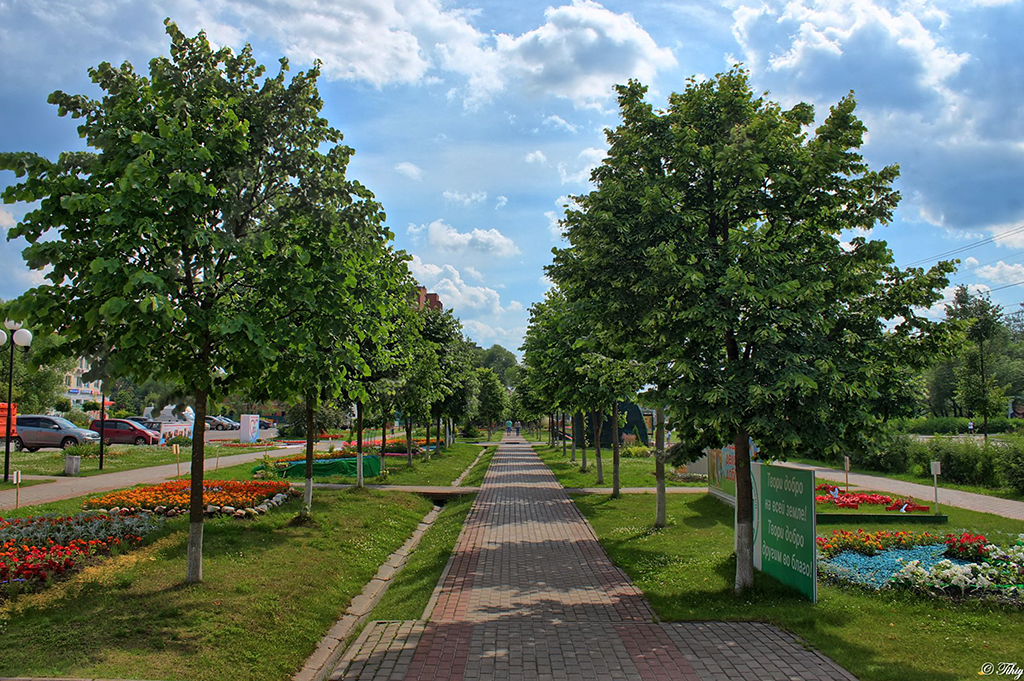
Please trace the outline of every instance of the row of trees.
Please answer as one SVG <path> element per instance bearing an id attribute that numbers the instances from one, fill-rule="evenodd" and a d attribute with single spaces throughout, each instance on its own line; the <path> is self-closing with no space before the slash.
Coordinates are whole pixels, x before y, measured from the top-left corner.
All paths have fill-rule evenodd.
<path id="1" fill-rule="evenodd" d="M 47 281 L 10 303 L 10 313 L 54 341 L 39 349 L 41 362 L 69 356 L 93 358 L 94 374 L 112 382 L 122 377 L 141 384 L 150 379 L 172 386 L 195 408 L 186 582 L 202 579 L 204 432 L 207 404 L 228 395 L 304 402 L 308 427 L 317 406 L 329 400 L 355 404 L 360 421 L 366 405 L 437 423 L 460 410 L 468 367 L 460 323 L 448 312 L 417 309 L 405 254 L 393 249 L 383 210 L 368 189 L 346 175 L 353 151 L 321 115 L 317 65 L 288 79 L 289 64 L 283 58 L 276 73 L 269 76 L 247 47 L 236 54 L 230 48 L 213 49 L 203 33 L 189 38 L 168 20 L 170 55 L 152 59 L 147 77 L 126 63 L 116 67 L 105 62 L 89 71 L 103 98 L 54 92 L 48 100 L 76 120 L 89 151 L 62 153 L 55 162 L 32 153 L 0 153 L 0 169 L 13 171 L 20 180 L 3 191 L 4 200 L 36 203 L 9 235 L 29 241 L 23 255 L 31 268 L 45 270 Z M 314 428 L 307 427 L 306 504 L 310 508 Z"/>
<path id="2" fill-rule="evenodd" d="M 918 314 L 938 300 L 953 264 L 942 262 L 929 270 L 897 268 L 885 243 L 857 236 L 845 243 L 839 236 L 849 229 L 858 235 L 889 219 L 900 197 L 891 187 L 899 168 L 870 169 L 858 153 L 866 128 L 856 116 L 853 94 L 838 102 L 811 135 L 814 109 L 804 102 L 787 109 L 752 92 L 746 72 L 737 68 L 703 82 L 691 81 L 659 111 L 645 101 L 646 88 L 635 81 L 617 88 L 622 123 L 608 133 L 608 158 L 591 174 L 596 190 L 571 200 L 563 226 L 570 246 L 556 250 L 548 274 L 557 286 L 533 309 L 524 347 L 524 385 L 544 410 L 599 411 L 643 387 L 645 399 L 658 408 L 658 461 L 692 461 L 707 447 L 735 446 L 737 483 L 737 592 L 753 581 L 750 441 L 770 457 L 869 448 L 886 418 L 913 409 L 900 388 L 946 343 L 948 331 Z M 670 453 L 663 450 L 661 410 L 668 411 L 678 443 Z M 663 494 L 656 523 L 663 524 Z"/>

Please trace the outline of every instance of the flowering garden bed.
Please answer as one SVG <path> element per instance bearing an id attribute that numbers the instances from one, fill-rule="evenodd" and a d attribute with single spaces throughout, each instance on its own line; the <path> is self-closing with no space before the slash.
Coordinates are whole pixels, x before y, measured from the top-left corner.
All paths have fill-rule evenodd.
<path id="1" fill-rule="evenodd" d="M 835 530 L 832 535 L 817 538 L 819 554 L 819 574 L 830 581 L 850 583 L 873 589 L 902 588 L 938 596 L 953 597 L 973 596 L 993 598 L 1024 606 L 1024 533 L 1009 547 L 1000 547 L 991 543 L 982 535 L 967 533 L 938 536 L 926 532 L 920 533 L 879 531 L 875 532 Z"/>
<path id="2" fill-rule="evenodd" d="M 13 591 L 34 589 L 79 567 L 91 557 L 115 554 L 139 545 L 145 537 L 160 527 L 161 520 L 146 514 L 107 514 L 84 513 L 71 516 L 40 515 L 23 518 L 0 519 L 0 596 Z"/>
<path id="3" fill-rule="evenodd" d="M 284 502 L 291 494 L 290 484 L 285 481 L 261 481 L 205 480 L 203 500 L 208 514 L 230 514 L 239 517 L 252 517 Z M 116 511 L 131 511 L 144 510 L 171 517 L 187 512 L 190 504 L 190 480 L 180 480 L 114 492 L 87 500 L 84 506 L 88 509 L 108 509 Z"/>

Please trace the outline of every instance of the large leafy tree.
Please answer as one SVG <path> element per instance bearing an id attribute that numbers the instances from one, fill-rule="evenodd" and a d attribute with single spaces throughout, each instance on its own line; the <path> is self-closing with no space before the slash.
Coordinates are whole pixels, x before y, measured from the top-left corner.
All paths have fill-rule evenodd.
<path id="1" fill-rule="evenodd" d="M 275 211 L 297 190 L 296 177 L 322 145 L 336 144 L 340 135 L 321 117 L 317 67 L 286 80 L 287 62 L 272 77 L 256 62 L 248 46 L 236 54 L 229 48 L 213 49 L 203 33 L 189 38 L 167 21 L 171 55 L 152 59 L 148 78 L 126 63 L 118 67 L 104 63 L 89 71 L 93 81 L 104 94 L 102 99 L 56 92 L 49 97 L 60 113 L 81 120 L 79 131 L 91 150 L 62 153 L 55 162 L 32 153 L 0 153 L 0 169 L 13 170 L 22 180 L 4 190 L 4 201 L 40 202 L 8 235 L 28 240 L 24 255 L 30 268 L 47 268 L 48 283 L 25 293 L 13 307 L 42 331 L 59 333 L 62 353 L 92 357 L 107 351 L 110 375 L 143 380 L 151 376 L 182 386 L 191 394 L 196 413 L 192 455 L 191 507 L 186 582 L 202 579 L 204 421 L 208 396 L 222 394 L 251 380 L 276 353 L 261 324 L 260 307 L 288 284 L 279 280 L 271 290 L 259 289 L 258 264 L 279 224 Z"/>
<path id="2" fill-rule="evenodd" d="M 505 414 L 508 402 L 507 391 L 496 372 L 489 368 L 480 367 L 476 371 L 476 378 L 479 386 L 478 399 L 478 415 L 485 420 L 489 440 L 494 422 L 501 420 Z"/>
<path id="3" fill-rule="evenodd" d="M 598 189 L 576 200 L 565 221 L 570 247 L 558 252 L 550 274 L 572 300 L 605 309 L 598 328 L 623 354 L 654 363 L 653 379 L 682 439 L 687 457 L 709 446 L 735 445 L 737 478 L 737 591 L 752 585 L 752 508 L 749 445 L 751 438 L 773 457 L 799 451 L 835 452 L 876 425 L 874 407 L 883 387 L 878 377 L 893 363 L 920 369 L 938 343 L 935 326 L 916 311 L 935 302 L 952 266 L 944 262 L 928 272 L 896 269 L 885 243 L 858 237 L 844 244 L 839 237 L 844 230 L 867 230 L 889 218 L 899 196 L 890 186 L 899 173 L 895 166 L 871 171 L 858 153 L 866 127 L 855 117 L 853 96 L 841 100 L 811 136 L 806 129 L 814 120 L 812 107 L 801 103 L 788 110 L 753 94 L 744 71 L 737 69 L 703 82 L 690 81 L 684 92 L 671 95 L 666 111 L 656 111 L 644 100 L 645 88 L 636 82 L 618 88 L 622 124 L 608 132 L 609 156 L 592 175 Z"/>
<path id="4" fill-rule="evenodd" d="M 954 321 L 963 327 L 966 341 L 961 347 L 960 361 L 955 371 L 957 398 L 967 411 L 982 416 L 982 430 L 986 443 L 988 436 L 988 419 L 1001 411 L 1005 405 L 1004 387 L 993 383 L 994 347 L 1000 339 L 1004 342 L 1010 333 L 1004 325 L 1002 308 L 992 302 L 987 294 L 971 294 L 966 286 L 958 286 L 954 294 L 954 300 L 947 308 L 947 319 Z"/>

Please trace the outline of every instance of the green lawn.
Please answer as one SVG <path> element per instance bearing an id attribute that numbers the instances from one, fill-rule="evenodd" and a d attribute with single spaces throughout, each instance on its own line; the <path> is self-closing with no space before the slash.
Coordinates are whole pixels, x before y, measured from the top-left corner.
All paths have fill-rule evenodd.
<path id="1" fill-rule="evenodd" d="M 382 599 L 374 609 L 368 620 L 409 620 L 420 619 L 453 549 L 476 494 L 450 499 L 433 524 L 423 536 L 420 543 L 400 572 L 396 575 Z"/>
<path id="2" fill-rule="evenodd" d="M 655 509 L 653 496 L 626 495 L 616 500 L 596 495 L 579 495 L 573 499 L 594 528 L 613 561 L 624 569 L 645 593 L 663 620 L 756 620 L 769 622 L 792 631 L 865 681 L 904 681 L 911 679 L 954 681 L 976 677 L 983 662 L 1020 659 L 1024 653 L 1024 611 L 973 601 L 955 603 L 898 592 L 871 593 L 857 588 L 819 584 L 819 604 L 813 605 L 766 575 L 756 574 L 755 588 L 741 597 L 734 596 L 733 509 L 705 495 L 670 495 L 667 499 L 669 526 L 659 532 L 651 528 Z M 997 538 L 1024 531 L 1024 522 L 950 508 L 950 525 L 864 525 L 865 529 L 905 529 L 946 533 L 962 527 Z M 833 526 L 819 526 L 819 534 L 830 533 Z"/>
<path id="3" fill-rule="evenodd" d="M 290 678 L 388 555 L 402 544 L 431 505 L 426 499 L 410 494 L 349 490 L 317 492 L 314 499 L 315 524 L 290 525 L 298 500 L 253 521 L 218 518 L 207 521 L 204 540 L 204 583 L 183 587 L 187 519 L 169 521 L 162 535 L 149 545 L 131 553 L 103 561 L 46 590 L 0 604 L 0 676 L 57 676 L 158 679 L 283 681 Z"/>
<path id="4" fill-rule="evenodd" d="M 612 450 L 602 450 L 604 481 L 601 485 L 597 483 L 597 465 L 593 449 L 587 449 L 588 473 L 580 472 L 582 458 L 581 451 L 577 450 L 577 463 L 570 463 L 571 449 L 567 451 L 567 456 L 563 458 L 561 446 L 534 445 L 534 449 L 547 466 L 551 469 L 562 486 L 568 488 L 590 488 L 597 487 L 612 488 Z M 655 461 L 654 457 L 642 458 L 624 458 L 620 458 L 620 487 L 639 487 L 654 488 L 657 483 L 655 475 Z M 705 487 L 706 483 L 691 483 L 677 482 L 666 478 L 666 485 L 674 487 L 692 486 Z"/>
<path id="5" fill-rule="evenodd" d="M 81 462 L 81 476 L 88 476 L 166 464 L 175 463 L 176 457 L 170 447 L 156 446 L 114 445 L 106 448 L 104 459 L 104 469 L 99 471 L 99 458 L 83 458 Z M 22 474 L 64 476 L 64 455 L 62 450 L 29 452 L 25 451 L 12 452 L 12 470 L 21 470 Z M 229 447 L 207 444 L 204 452 L 209 465 L 213 465 L 218 456 L 230 456 L 255 451 L 261 451 L 263 447 Z M 179 456 L 183 465 L 190 461 L 190 450 L 182 448 Z"/>
<path id="6" fill-rule="evenodd" d="M 457 443 L 438 454 L 432 454 L 429 460 L 423 460 L 421 456 L 416 458 L 410 467 L 404 457 L 388 457 L 386 462 L 388 473 L 386 479 L 374 477 L 365 479 L 367 484 L 389 484 L 419 486 L 448 486 L 473 462 L 480 451 L 481 446 L 464 443 Z M 215 477 L 219 479 L 245 480 L 252 478 L 252 470 L 259 461 L 223 468 L 218 471 L 207 470 L 206 477 Z M 315 482 L 341 484 L 355 484 L 356 478 L 347 476 L 319 476 L 314 478 Z M 294 482 L 299 482 L 302 478 L 295 478 Z"/>
<path id="7" fill-rule="evenodd" d="M 938 486 L 945 489 L 949 489 L 1020 501 L 1024 501 L 1024 495 L 1018 493 L 1010 488 L 995 488 L 972 485 L 965 485 L 947 482 L 940 475 L 938 479 Z M 931 487 L 934 483 L 934 479 L 930 476 L 919 476 L 908 473 L 888 473 L 852 466 L 850 473 L 857 473 L 924 485 Z M 788 460 L 792 462 L 842 470 L 842 463 L 832 463 L 821 460 L 795 457 Z M 828 481 L 837 484 L 842 484 L 835 481 Z M 826 481 L 823 477 L 819 482 Z"/>
<path id="8" fill-rule="evenodd" d="M 474 467 L 462 482 L 462 486 L 467 487 L 477 487 L 481 486 L 492 459 L 497 449 L 497 445 L 490 445 L 486 450 L 478 463 Z"/>

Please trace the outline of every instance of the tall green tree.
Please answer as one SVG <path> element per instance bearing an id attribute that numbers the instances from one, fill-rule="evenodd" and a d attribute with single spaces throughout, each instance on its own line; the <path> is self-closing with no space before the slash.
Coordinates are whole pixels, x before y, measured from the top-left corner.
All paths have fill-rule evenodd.
<path id="1" fill-rule="evenodd" d="M 571 301 L 605 309 L 599 332 L 625 356 L 653 362 L 652 382 L 659 387 L 688 457 L 710 446 L 735 445 L 737 480 L 737 592 L 753 584 L 752 509 L 749 442 L 753 439 L 770 455 L 783 457 L 794 452 L 832 452 L 859 438 L 879 420 L 872 410 L 882 388 L 876 376 L 892 362 L 920 370 L 940 344 L 940 329 L 917 313 L 937 300 L 952 266 L 943 262 L 928 272 L 896 269 L 885 243 L 858 237 L 842 243 L 843 230 L 867 230 L 888 219 L 899 198 L 891 186 L 899 171 L 893 166 L 871 171 L 858 153 L 866 129 L 854 114 L 853 96 L 841 100 L 812 135 L 806 131 L 814 119 L 812 106 L 800 103 L 787 110 L 753 94 L 746 73 L 738 68 L 710 80 L 689 82 L 684 92 L 670 95 L 667 110 L 656 112 L 644 99 L 646 89 L 636 81 L 618 88 L 622 124 L 608 132 L 609 156 L 592 174 L 597 190 L 574 200 L 580 209 L 567 211 L 566 233 L 571 247 L 558 251 L 550 274 Z"/>
<path id="2" fill-rule="evenodd" d="M 0 167 L 24 178 L 4 190 L 4 202 L 39 202 L 8 235 L 29 241 L 23 255 L 31 269 L 49 268 L 48 283 L 27 292 L 14 303 L 14 312 L 43 331 L 59 333 L 61 354 L 91 356 L 100 348 L 109 349 L 110 375 L 143 380 L 151 376 L 180 385 L 191 394 L 195 409 L 186 582 L 202 580 L 204 425 L 208 399 L 250 382 L 276 354 L 261 323 L 260 307 L 288 284 L 278 281 L 274 290 L 259 290 L 259 262 L 278 223 L 275 212 L 297 190 L 296 177 L 321 146 L 337 144 L 341 136 L 320 115 L 322 103 L 317 90 L 318 66 L 287 80 L 288 62 L 282 59 L 278 73 L 268 77 L 248 46 L 236 54 L 229 48 L 213 49 L 203 33 L 188 38 L 169 20 L 170 55 L 152 59 L 147 78 L 127 63 L 117 67 L 104 63 L 89 71 L 103 98 L 54 92 L 48 100 L 76 120 L 90 151 L 61 153 L 56 162 L 32 153 L 0 153 Z"/>
<path id="3" fill-rule="evenodd" d="M 478 398 L 479 402 L 478 415 L 485 420 L 489 440 L 491 435 L 494 422 L 501 420 L 505 414 L 508 402 L 507 391 L 496 372 L 489 368 L 478 368 L 476 373 L 479 389 Z"/>
<path id="4" fill-rule="evenodd" d="M 959 365 L 955 371 L 957 388 L 956 393 L 960 403 L 971 413 L 980 414 L 983 420 L 982 429 L 986 444 L 988 437 L 988 418 L 998 414 L 1005 406 L 1005 392 L 1001 386 L 993 384 L 993 347 L 1000 336 L 1009 337 L 1009 331 L 1004 325 L 1002 307 L 992 303 L 987 293 L 971 294 L 965 285 L 961 285 L 955 290 L 953 303 L 947 307 L 947 318 L 963 324 L 967 343 L 963 345 Z"/>

